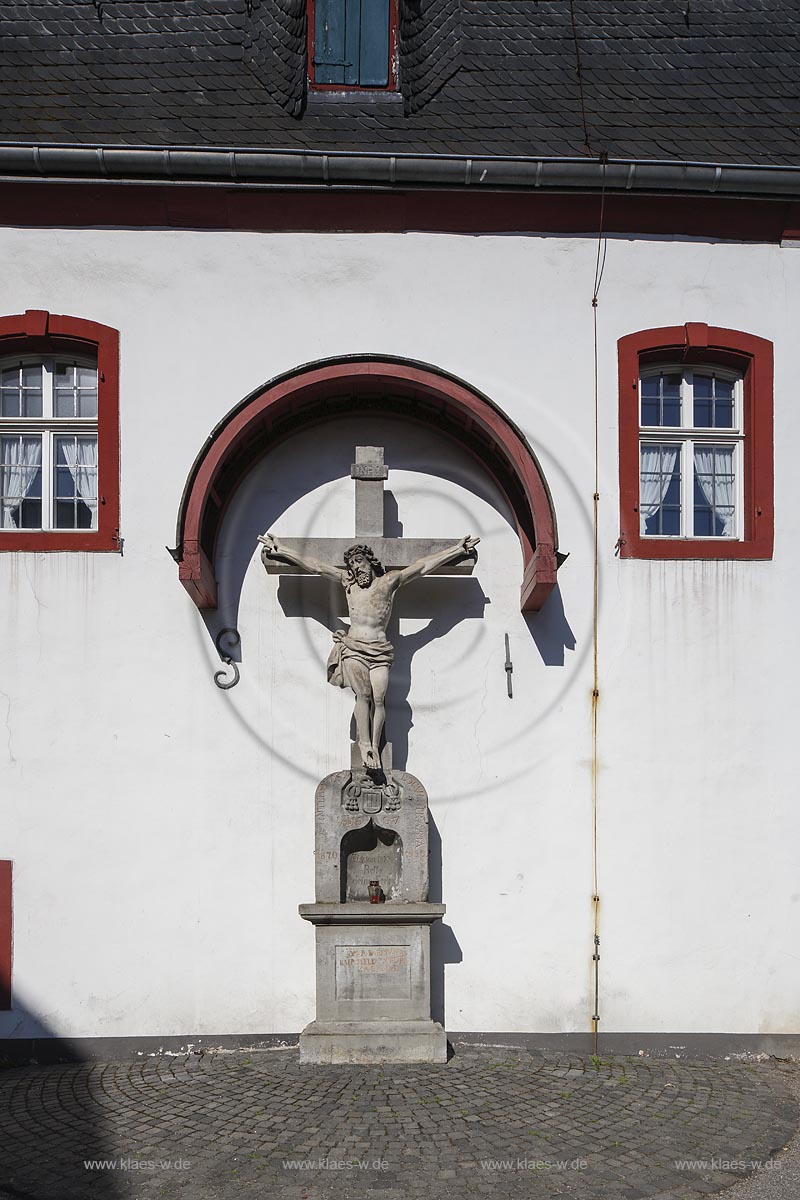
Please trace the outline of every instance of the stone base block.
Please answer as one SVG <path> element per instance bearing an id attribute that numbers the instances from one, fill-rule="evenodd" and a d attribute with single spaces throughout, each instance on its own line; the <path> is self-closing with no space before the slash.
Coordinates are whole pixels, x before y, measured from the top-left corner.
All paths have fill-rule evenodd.
<path id="1" fill-rule="evenodd" d="M 303 1030 L 299 1039 L 301 1063 L 326 1065 L 345 1064 L 407 1063 L 447 1063 L 447 1039 L 445 1031 L 441 1025 L 431 1020 L 393 1022 L 389 1021 L 329 1022 L 314 1021 Z"/>

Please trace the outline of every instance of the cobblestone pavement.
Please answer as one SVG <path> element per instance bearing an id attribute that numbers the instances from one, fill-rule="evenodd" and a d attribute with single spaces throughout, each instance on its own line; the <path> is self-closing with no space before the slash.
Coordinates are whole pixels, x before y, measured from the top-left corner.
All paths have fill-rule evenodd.
<path id="1" fill-rule="evenodd" d="M 614 1200 L 699 1198 L 729 1186 L 750 1172 L 781 1170 L 780 1155 L 798 1123 L 798 1107 L 789 1087 L 798 1068 L 767 1063 L 698 1063 L 622 1057 L 604 1060 L 461 1044 L 446 1067 L 300 1067 L 296 1049 L 150 1057 L 127 1062 L 10 1068 L 0 1071 L 0 1196 L 13 1200 L 172 1200 L 227 1200 L 234 1197 L 300 1200 L 455 1198 Z"/>

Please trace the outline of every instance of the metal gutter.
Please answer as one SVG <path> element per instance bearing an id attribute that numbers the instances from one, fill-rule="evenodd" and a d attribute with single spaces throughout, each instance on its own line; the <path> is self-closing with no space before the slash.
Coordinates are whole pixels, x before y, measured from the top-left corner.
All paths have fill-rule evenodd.
<path id="1" fill-rule="evenodd" d="M 154 183 L 202 185 L 296 187 L 329 190 L 360 188 L 416 189 L 529 190 L 588 192 L 601 188 L 618 193 L 631 192 L 800 198 L 800 166 L 767 166 L 743 164 L 649 160 L 536 157 L 331 152 L 308 150 L 177 146 L 173 147 L 141 146 L 13 143 L 0 143 L 0 180 Z"/>

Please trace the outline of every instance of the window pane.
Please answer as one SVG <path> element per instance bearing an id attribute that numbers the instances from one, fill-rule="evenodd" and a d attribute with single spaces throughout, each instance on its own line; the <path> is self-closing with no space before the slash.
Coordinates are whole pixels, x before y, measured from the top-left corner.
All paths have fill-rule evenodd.
<path id="1" fill-rule="evenodd" d="M 714 419 L 713 424 L 715 428 L 734 428 L 734 409 L 732 400 L 721 400 L 718 396 L 715 401 L 714 410 Z"/>
<path id="2" fill-rule="evenodd" d="M 641 447 L 640 486 L 640 526 L 642 535 L 680 536 L 681 530 L 681 457 L 679 445 L 643 443 Z"/>
<path id="3" fill-rule="evenodd" d="M 21 371 L 22 401 L 22 415 L 29 417 L 41 417 L 43 412 L 42 405 L 42 364 L 27 364 L 22 366 Z"/>
<path id="4" fill-rule="evenodd" d="M 71 388 L 56 388 L 54 391 L 54 412 L 57 417 L 73 417 L 76 415 L 75 406 L 75 391 Z"/>
<path id="5" fill-rule="evenodd" d="M 659 426 L 678 427 L 681 423 L 680 399 L 681 395 L 681 375 L 676 373 L 662 374 L 646 376 L 641 379 L 641 424 L 647 426 Z"/>
<path id="6" fill-rule="evenodd" d="M 24 529 L 42 529 L 42 507 L 40 498 L 35 499 L 28 497 L 21 504 L 17 512 L 17 527 Z"/>
<path id="7" fill-rule="evenodd" d="M 693 416 L 693 423 L 695 427 L 706 428 L 711 427 L 713 423 L 713 377 L 695 372 L 693 379 L 694 407 Z"/>
<path id="8" fill-rule="evenodd" d="M 40 417 L 42 413 L 42 364 L 21 364 L 17 366 L 4 368 L 0 374 L 0 415 L 7 417 Z"/>
<path id="9" fill-rule="evenodd" d="M 26 498 L 29 500 L 41 500 L 42 494 L 42 473 L 40 465 L 29 469 L 27 476 L 27 489 Z"/>
<path id="10" fill-rule="evenodd" d="M 64 436 L 55 438 L 55 471 L 54 486 L 55 492 L 54 521 L 57 528 L 97 528 L 97 437 L 88 435 Z"/>
<path id="11" fill-rule="evenodd" d="M 94 528 L 94 514 L 92 509 L 82 500 L 78 500 L 76 507 L 77 528 L 84 529 L 90 529 Z"/>
<path id="12" fill-rule="evenodd" d="M 54 380 L 54 404 L 56 416 L 68 418 L 73 416 L 93 418 L 97 417 L 97 371 L 96 367 L 79 366 L 75 364 L 57 363 Z"/>
<path id="13" fill-rule="evenodd" d="M 666 426 L 680 426 L 680 401 L 681 377 L 678 373 L 662 376 L 662 424 Z"/>
<path id="14" fill-rule="evenodd" d="M 76 368 L 77 404 L 77 415 L 83 417 L 97 417 L 97 368 L 81 366 Z"/>
<path id="15" fill-rule="evenodd" d="M 43 412 L 43 405 L 42 392 L 31 389 L 23 392 L 23 416 L 30 417 L 41 417 Z"/>
<path id="16" fill-rule="evenodd" d="M 734 402 L 733 381 L 721 379 L 713 374 L 706 374 L 695 372 L 693 379 L 694 405 L 693 422 L 697 428 L 734 428 Z"/>
<path id="17" fill-rule="evenodd" d="M 55 524 L 56 528 L 75 528 L 76 524 L 75 505 L 73 501 L 59 501 L 55 502 Z"/>
<path id="18" fill-rule="evenodd" d="M 694 446 L 694 486 L 693 490 L 694 524 L 694 536 L 736 537 L 735 486 L 735 464 L 734 449 L 729 446 Z"/>
<path id="19" fill-rule="evenodd" d="M 41 498 L 41 470 L 37 467 L 26 467 L 22 466 L 9 472 L 4 468 L 3 472 L 4 478 L 3 499 L 11 503 L 18 504 L 29 496 L 33 499 Z"/>
<path id="20" fill-rule="evenodd" d="M 57 363 L 55 367 L 54 378 L 54 412 L 57 417 L 72 417 L 76 415 L 75 396 L 75 381 L 76 369 L 73 364 Z"/>
<path id="21" fill-rule="evenodd" d="M 41 437 L 14 435 L 0 436 L 0 504 L 2 528 L 41 528 Z"/>
<path id="22" fill-rule="evenodd" d="M 641 379 L 641 425 L 652 426 L 660 424 L 660 376 L 649 376 Z"/>
<path id="23" fill-rule="evenodd" d="M 78 392 L 78 417 L 96 418 L 98 414 L 97 390 L 87 388 Z"/>
<path id="24" fill-rule="evenodd" d="M 21 414 L 21 394 L 18 388 L 11 388 L 3 387 L 0 391 L 0 416 L 7 417 L 19 417 Z"/>
<path id="25" fill-rule="evenodd" d="M 56 467 L 56 487 L 55 494 L 58 499 L 73 499 L 75 494 L 75 487 L 72 473 L 68 467 Z"/>

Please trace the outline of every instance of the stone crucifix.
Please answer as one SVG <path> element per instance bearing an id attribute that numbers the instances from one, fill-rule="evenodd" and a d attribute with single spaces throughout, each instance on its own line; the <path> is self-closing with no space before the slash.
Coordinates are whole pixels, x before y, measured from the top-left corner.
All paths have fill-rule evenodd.
<path id="1" fill-rule="evenodd" d="M 387 639 L 387 627 L 398 588 L 422 576 L 437 572 L 447 574 L 470 573 L 477 559 L 476 545 L 480 539 L 467 535 L 455 544 L 446 540 L 392 538 L 384 536 L 384 482 L 388 476 L 383 447 L 357 447 L 350 474 L 355 481 L 355 538 L 367 540 L 353 544 L 342 538 L 296 538 L 277 540 L 271 533 L 262 538 L 262 560 L 268 573 L 310 573 L 332 578 L 344 586 L 351 624 L 348 630 L 336 630 L 327 666 L 328 682 L 338 687 L 350 687 L 355 695 L 355 719 L 359 752 L 364 766 L 370 770 L 381 770 L 380 744 L 385 722 L 385 700 L 394 649 Z"/>

